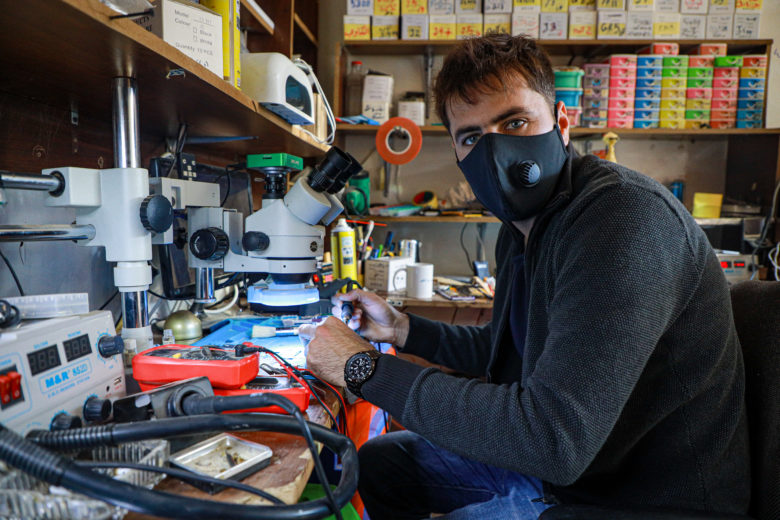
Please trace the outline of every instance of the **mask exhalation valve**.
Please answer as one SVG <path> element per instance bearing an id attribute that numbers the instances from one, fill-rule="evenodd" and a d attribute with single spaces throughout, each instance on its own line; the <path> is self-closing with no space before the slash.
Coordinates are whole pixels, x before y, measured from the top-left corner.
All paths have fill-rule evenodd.
<path id="1" fill-rule="evenodd" d="M 516 172 L 520 181 L 524 187 L 532 187 L 538 183 L 541 177 L 541 172 L 539 167 L 534 161 L 525 161 L 516 166 Z"/>

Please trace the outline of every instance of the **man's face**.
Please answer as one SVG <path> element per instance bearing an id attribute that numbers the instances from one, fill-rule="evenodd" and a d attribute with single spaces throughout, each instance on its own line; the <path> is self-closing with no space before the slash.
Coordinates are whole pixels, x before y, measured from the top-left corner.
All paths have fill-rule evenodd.
<path id="1" fill-rule="evenodd" d="M 524 80 L 519 77 L 500 91 L 477 95 L 475 104 L 470 104 L 455 97 L 448 105 L 448 114 L 450 122 L 450 129 L 457 158 L 460 162 L 466 157 L 482 135 L 489 133 L 496 133 L 521 136 L 528 136 L 546 133 L 552 130 L 555 120 L 549 105 L 541 94 L 529 88 Z M 563 103 L 558 103 L 558 122 L 565 144 L 569 143 L 568 120 Z"/>

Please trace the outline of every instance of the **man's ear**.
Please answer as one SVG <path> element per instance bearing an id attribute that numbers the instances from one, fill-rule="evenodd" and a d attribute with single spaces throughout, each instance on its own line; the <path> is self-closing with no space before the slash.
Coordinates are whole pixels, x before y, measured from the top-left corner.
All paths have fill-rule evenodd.
<path id="1" fill-rule="evenodd" d="M 556 124 L 557 123 L 560 129 L 564 144 L 568 147 L 569 141 L 569 133 L 570 125 L 565 105 L 562 101 L 561 101 L 556 104 L 555 109 L 556 107 L 555 114 L 557 118 Z"/>

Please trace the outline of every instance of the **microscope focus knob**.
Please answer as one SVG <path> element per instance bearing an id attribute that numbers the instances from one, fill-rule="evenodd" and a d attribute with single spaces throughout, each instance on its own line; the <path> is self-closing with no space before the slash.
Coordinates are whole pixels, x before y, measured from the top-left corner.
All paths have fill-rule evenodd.
<path id="1" fill-rule="evenodd" d="M 82 427 L 82 421 L 80 417 L 63 412 L 56 415 L 52 420 L 50 426 L 50 431 L 60 431 L 78 428 Z"/>
<path id="2" fill-rule="evenodd" d="M 102 399 L 96 396 L 89 397 L 84 405 L 83 414 L 84 419 L 89 422 L 101 422 L 107 420 L 111 414 L 112 405 L 110 400 L 106 399 Z"/>
<path id="3" fill-rule="evenodd" d="M 198 230 L 190 236 L 190 250 L 198 259 L 211 261 L 221 259 L 227 253 L 229 246 L 229 240 L 227 235 L 222 229 L 211 227 Z"/>
<path id="4" fill-rule="evenodd" d="M 100 355 L 105 358 L 108 358 L 118 354 L 122 354 L 124 350 L 124 342 L 121 336 L 111 336 L 107 335 L 100 337 L 97 344 Z"/>
<path id="5" fill-rule="evenodd" d="M 161 195 L 150 195 L 143 200 L 140 207 L 140 218 L 143 225 L 147 230 L 157 233 L 161 233 L 167 231 L 172 225 L 174 217 L 171 202 L 165 197 Z"/>
<path id="6" fill-rule="evenodd" d="M 270 240 L 267 234 L 260 232 L 246 232 L 242 239 L 242 246 L 247 251 L 263 251 L 268 248 L 270 244 Z"/>

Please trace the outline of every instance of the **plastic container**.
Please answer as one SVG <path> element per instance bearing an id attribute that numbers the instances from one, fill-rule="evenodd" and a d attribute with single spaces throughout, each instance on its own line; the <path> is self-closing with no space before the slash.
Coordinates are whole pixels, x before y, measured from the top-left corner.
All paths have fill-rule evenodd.
<path id="1" fill-rule="evenodd" d="M 731 110 L 739 108 L 738 103 L 743 101 L 747 103 L 754 102 L 749 100 L 741 100 L 739 101 L 735 99 L 711 99 L 711 110 Z"/>
<path id="2" fill-rule="evenodd" d="M 694 68 L 688 68 L 688 72 L 687 77 L 690 78 L 713 78 L 714 69 L 710 67 L 698 67 Z"/>
<path id="3" fill-rule="evenodd" d="M 707 122 L 710 120 L 710 110 L 685 110 L 685 120 L 693 120 Z"/>
<path id="4" fill-rule="evenodd" d="M 642 55 L 637 57 L 637 67 L 640 68 L 646 67 L 659 68 L 663 66 L 664 55 Z"/>
<path id="5" fill-rule="evenodd" d="M 611 76 L 609 85 L 610 89 L 617 89 L 615 88 L 624 89 L 635 89 L 636 85 L 636 78 L 612 78 Z"/>
<path id="6" fill-rule="evenodd" d="M 637 54 L 643 55 L 650 54 L 673 55 L 679 55 L 679 44 L 675 43 L 654 43 L 650 45 L 639 50 Z"/>
<path id="7" fill-rule="evenodd" d="M 688 71 L 687 67 L 670 67 L 662 69 L 662 77 L 667 78 L 687 78 L 687 71 Z"/>
<path id="8" fill-rule="evenodd" d="M 556 88 L 581 88 L 582 84 L 582 78 L 584 75 L 584 71 L 578 67 L 554 67 L 555 85 Z"/>
<path id="9" fill-rule="evenodd" d="M 635 88 L 609 88 L 609 95 L 610 99 L 628 99 L 633 100 L 635 96 Z"/>
<path id="10" fill-rule="evenodd" d="M 610 78 L 636 78 L 638 68 L 634 67 L 612 66 L 610 72 Z"/>
<path id="11" fill-rule="evenodd" d="M 606 119 L 608 116 L 608 109 L 594 108 L 587 109 L 587 108 L 583 110 L 583 119 Z"/>
<path id="12" fill-rule="evenodd" d="M 661 107 L 661 99 L 635 99 L 634 107 L 635 111 L 640 110 L 659 110 Z"/>
<path id="13" fill-rule="evenodd" d="M 686 99 L 712 99 L 713 89 L 707 88 L 699 88 L 695 89 L 688 89 L 686 92 Z"/>
<path id="14" fill-rule="evenodd" d="M 733 110 L 712 110 L 710 114 L 712 120 L 736 120 L 737 111 L 732 109 Z"/>
<path id="15" fill-rule="evenodd" d="M 607 121 L 607 128 L 633 128 L 633 120 L 631 117 L 626 119 L 611 119 Z"/>
<path id="16" fill-rule="evenodd" d="M 660 88 L 662 84 L 662 80 L 660 77 L 656 78 L 640 78 L 638 77 L 636 81 L 636 89 L 655 88 Z"/>
<path id="17" fill-rule="evenodd" d="M 686 99 L 686 88 L 677 89 L 661 89 L 661 99 Z"/>
<path id="18" fill-rule="evenodd" d="M 710 121 L 690 120 L 685 119 L 684 129 L 701 129 L 710 127 L 709 122 Z"/>
<path id="19" fill-rule="evenodd" d="M 761 121 L 757 121 L 738 120 L 736 123 L 736 128 L 750 129 L 759 128 L 763 128 L 763 125 Z"/>
<path id="20" fill-rule="evenodd" d="M 680 110 L 686 108 L 686 101 L 682 99 L 662 99 L 660 102 L 660 109 L 669 110 Z"/>
<path id="21" fill-rule="evenodd" d="M 607 86 L 602 88 L 584 88 L 584 96 L 591 98 L 608 98 L 610 94 L 610 90 Z"/>
<path id="22" fill-rule="evenodd" d="M 695 192 L 693 199 L 693 209 L 692 216 L 695 218 L 719 218 L 721 210 L 723 195 L 722 193 L 711 193 Z"/>
<path id="23" fill-rule="evenodd" d="M 740 77 L 739 74 L 740 69 L 735 67 L 718 67 L 713 69 L 713 78 L 729 78 L 736 79 Z"/>
<path id="24" fill-rule="evenodd" d="M 738 96 L 734 96 L 740 99 L 763 100 L 766 92 L 762 89 L 739 89 L 738 92 Z M 734 88 L 735 92 L 738 90 Z"/>
<path id="25" fill-rule="evenodd" d="M 766 78 L 767 68 L 763 67 L 744 67 L 739 70 L 739 78 Z"/>
<path id="26" fill-rule="evenodd" d="M 761 121 L 763 118 L 763 110 L 738 109 L 737 112 L 737 121 Z"/>
<path id="27" fill-rule="evenodd" d="M 636 68 L 638 58 L 636 54 L 614 54 L 609 57 L 609 63 L 611 67 L 625 67 Z"/>
<path id="28" fill-rule="evenodd" d="M 762 78 L 740 78 L 739 81 L 739 89 L 765 89 L 766 83 L 766 79 Z"/>
<path id="29" fill-rule="evenodd" d="M 567 106 L 580 106 L 580 100 L 583 94 L 583 89 L 579 88 L 568 88 L 564 89 L 556 89 L 556 103 L 561 101 Z"/>
<path id="30" fill-rule="evenodd" d="M 746 110 L 764 110 L 764 101 L 760 100 L 738 99 L 736 103 L 736 108 Z"/>
<path id="31" fill-rule="evenodd" d="M 741 56 L 729 55 L 724 56 L 716 56 L 714 59 L 714 67 L 742 67 L 743 57 Z"/>
<path id="32" fill-rule="evenodd" d="M 675 56 L 664 56 L 662 61 L 663 67 L 689 67 L 689 57 L 686 55 L 677 55 Z"/>
<path id="33" fill-rule="evenodd" d="M 768 61 L 768 55 L 758 54 L 756 55 L 746 55 L 742 57 L 742 67 L 767 67 Z"/>
<path id="34" fill-rule="evenodd" d="M 713 78 L 690 78 L 690 76 L 687 80 L 687 88 L 712 88 L 713 84 Z"/>
<path id="35" fill-rule="evenodd" d="M 736 120 L 710 120 L 710 127 L 714 129 L 727 129 L 736 128 Z"/>
<path id="36" fill-rule="evenodd" d="M 685 119 L 685 109 L 679 109 L 675 110 L 671 109 L 663 109 L 659 111 L 659 119 L 662 121 L 666 120 L 670 120 Z"/>
<path id="37" fill-rule="evenodd" d="M 578 106 L 567 107 L 567 113 L 570 125 L 576 127 L 580 126 L 581 116 L 583 112 L 582 107 Z"/>
<path id="38" fill-rule="evenodd" d="M 641 68 L 636 68 L 636 79 L 660 79 L 662 76 L 662 68 L 648 68 L 645 67 Z"/>
<path id="39" fill-rule="evenodd" d="M 680 78 L 666 77 L 662 79 L 662 85 L 661 83 L 662 88 L 669 88 L 673 89 L 686 88 L 687 86 L 687 78 Z"/>
<path id="40" fill-rule="evenodd" d="M 735 78 L 717 78 L 717 77 L 713 79 L 713 88 L 736 88 L 739 84 L 739 80 Z"/>
<path id="41" fill-rule="evenodd" d="M 655 128 L 659 127 L 659 120 L 634 120 L 634 128 L 644 129 Z"/>
<path id="42" fill-rule="evenodd" d="M 634 98 L 609 98 L 608 109 L 611 110 L 617 110 L 632 109 L 633 111 L 634 105 Z"/>
<path id="43" fill-rule="evenodd" d="M 738 96 L 738 88 L 712 88 L 712 99 L 732 99 L 736 100 Z"/>
<path id="44" fill-rule="evenodd" d="M 583 127 L 590 128 L 607 128 L 607 119 L 603 118 L 604 119 L 599 119 L 583 119 Z"/>
<path id="45" fill-rule="evenodd" d="M 685 110 L 708 110 L 708 111 L 712 109 L 712 99 L 686 99 L 685 106 Z"/>
<path id="46" fill-rule="evenodd" d="M 635 91 L 635 99 L 661 99 L 662 90 L 659 86 L 659 88 L 637 88 Z"/>
<path id="47" fill-rule="evenodd" d="M 705 56 L 693 55 L 689 56 L 689 60 L 688 67 L 714 67 L 714 56 Z"/>
<path id="48" fill-rule="evenodd" d="M 608 98 L 594 97 L 582 97 L 582 105 L 583 109 L 595 109 L 604 108 L 608 107 Z"/>
<path id="49" fill-rule="evenodd" d="M 629 119 L 633 120 L 634 116 L 634 112 L 633 108 L 628 109 L 608 109 L 608 120 L 620 120 Z"/>
<path id="50" fill-rule="evenodd" d="M 672 129 L 683 129 L 685 126 L 685 119 L 680 119 L 678 120 L 663 120 L 659 121 L 659 128 Z"/>
<path id="51" fill-rule="evenodd" d="M 364 79 L 367 73 L 367 68 L 364 67 L 362 61 L 352 61 L 349 73 L 346 78 L 346 116 L 360 115 L 362 112 L 362 100 Z"/>
<path id="52" fill-rule="evenodd" d="M 603 87 L 608 87 L 610 81 L 608 77 L 589 77 L 585 76 L 583 80 L 583 87 L 585 88 L 594 87 L 598 88 Z"/>
<path id="53" fill-rule="evenodd" d="M 727 43 L 706 43 L 700 45 L 696 47 L 694 54 L 700 55 L 717 56 L 725 56 L 727 53 Z"/>
<path id="54" fill-rule="evenodd" d="M 660 120 L 660 110 L 634 110 L 634 121 L 656 121 Z"/>
<path id="55" fill-rule="evenodd" d="M 610 65 L 607 63 L 588 63 L 583 65 L 583 69 L 586 77 L 599 77 L 604 78 L 609 76 L 610 69 Z"/>

